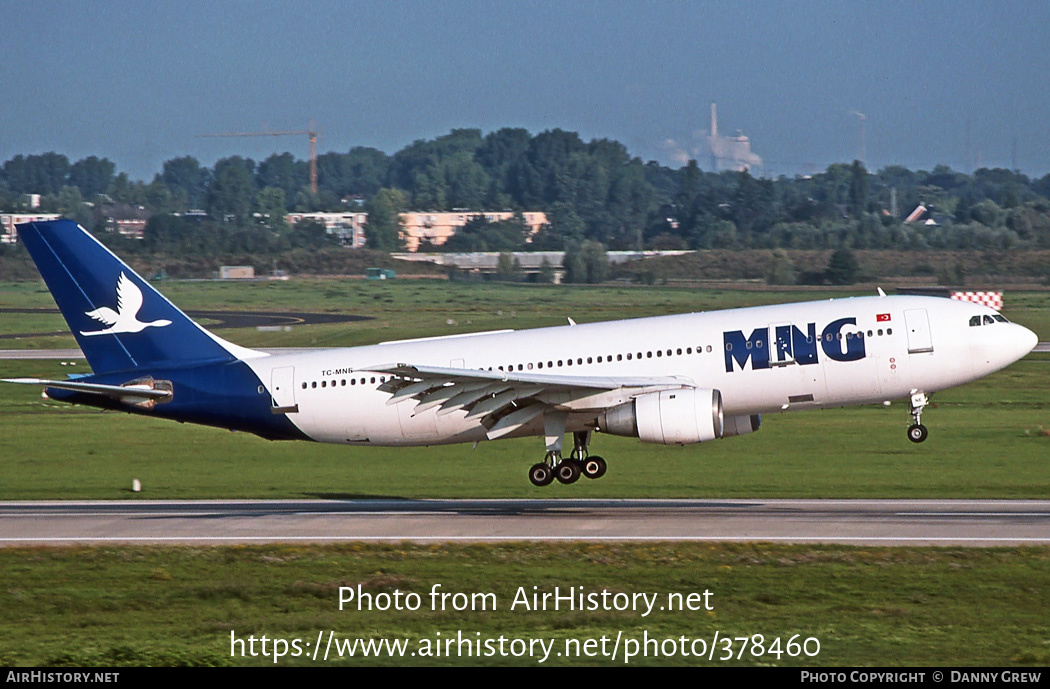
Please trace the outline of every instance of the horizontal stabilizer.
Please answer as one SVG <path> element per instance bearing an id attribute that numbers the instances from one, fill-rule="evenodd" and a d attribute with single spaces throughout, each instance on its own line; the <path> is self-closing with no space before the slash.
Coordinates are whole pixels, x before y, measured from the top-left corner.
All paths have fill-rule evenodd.
<path id="1" fill-rule="evenodd" d="M 106 396 L 117 399 L 133 398 L 138 399 L 162 400 L 172 397 L 172 390 L 155 387 L 153 381 L 122 386 L 92 383 L 80 383 L 72 381 L 59 381 L 31 378 L 18 378 L 16 379 L 3 379 L 3 382 L 41 385 L 47 388 L 51 388 Z"/>

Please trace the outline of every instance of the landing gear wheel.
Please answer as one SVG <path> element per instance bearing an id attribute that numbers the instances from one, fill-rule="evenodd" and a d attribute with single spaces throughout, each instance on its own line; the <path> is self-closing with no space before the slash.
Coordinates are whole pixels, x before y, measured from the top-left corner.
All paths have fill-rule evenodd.
<path id="1" fill-rule="evenodd" d="M 580 460 L 582 474 L 588 478 L 593 479 L 598 479 L 605 475 L 608 467 L 606 462 L 601 456 L 590 456 Z"/>
<path id="2" fill-rule="evenodd" d="M 923 424 L 914 424 L 908 428 L 908 436 L 909 440 L 915 443 L 920 443 L 926 440 L 928 436 L 928 430 Z"/>
<path id="3" fill-rule="evenodd" d="M 554 480 L 554 473 L 548 464 L 541 462 L 532 466 L 529 471 L 529 480 L 534 485 L 540 487 L 549 485 Z"/>
<path id="4" fill-rule="evenodd" d="M 564 461 L 555 468 L 554 473 L 559 482 L 563 484 L 571 484 L 576 482 L 579 478 L 581 474 L 580 465 L 572 460 Z"/>

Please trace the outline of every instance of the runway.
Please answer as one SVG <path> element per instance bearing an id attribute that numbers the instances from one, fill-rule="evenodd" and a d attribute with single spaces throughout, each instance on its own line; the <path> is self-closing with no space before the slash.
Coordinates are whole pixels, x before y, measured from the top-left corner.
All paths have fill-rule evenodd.
<path id="1" fill-rule="evenodd" d="M 422 500 L 368 499 L 364 500 L 0 502 L 0 546 L 130 544 L 235 544 L 366 541 L 464 542 L 525 541 L 755 541 L 873 545 L 1003 546 L 1050 544 L 1050 500 L 787 500 L 743 499 L 657 500 L 551 500 L 513 499 Z"/>

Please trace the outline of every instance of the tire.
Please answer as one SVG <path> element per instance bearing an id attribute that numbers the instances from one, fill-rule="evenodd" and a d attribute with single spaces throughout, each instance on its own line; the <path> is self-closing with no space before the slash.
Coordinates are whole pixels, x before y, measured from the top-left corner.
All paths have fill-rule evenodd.
<path id="1" fill-rule="evenodd" d="M 558 481 L 563 484 L 571 484 L 576 482 L 579 478 L 581 474 L 580 466 L 574 461 L 570 460 L 561 462 L 555 469 L 554 473 Z"/>
<path id="2" fill-rule="evenodd" d="M 583 475 L 590 479 L 598 479 L 605 475 L 608 467 L 606 462 L 601 456 L 590 456 L 580 461 Z"/>
<path id="3" fill-rule="evenodd" d="M 534 485 L 540 487 L 549 485 L 554 480 L 554 474 L 550 467 L 545 463 L 540 462 L 532 466 L 529 471 L 529 480 Z"/>
<path id="4" fill-rule="evenodd" d="M 928 430 L 923 424 L 915 424 L 908 428 L 908 439 L 914 443 L 920 443 L 925 441 L 928 436 Z"/>

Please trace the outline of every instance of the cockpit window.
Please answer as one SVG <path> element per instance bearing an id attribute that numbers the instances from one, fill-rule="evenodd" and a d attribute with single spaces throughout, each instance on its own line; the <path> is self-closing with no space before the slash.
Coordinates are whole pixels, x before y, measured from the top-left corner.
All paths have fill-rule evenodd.
<path id="1" fill-rule="evenodd" d="M 995 320 L 999 322 L 1005 323 L 1009 323 L 1009 321 L 1004 317 L 1002 315 L 996 314 L 994 317 Z"/>
<path id="2" fill-rule="evenodd" d="M 969 327 L 981 326 L 981 316 L 973 316 L 969 321 Z"/>
<path id="3" fill-rule="evenodd" d="M 984 324 L 989 325 L 994 325 L 995 321 L 992 317 L 988 315 L 984 315 L 983 320 Z"/>

